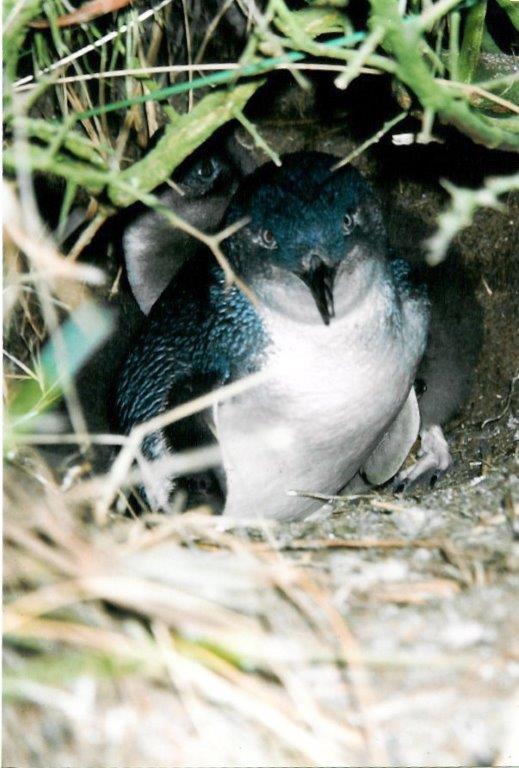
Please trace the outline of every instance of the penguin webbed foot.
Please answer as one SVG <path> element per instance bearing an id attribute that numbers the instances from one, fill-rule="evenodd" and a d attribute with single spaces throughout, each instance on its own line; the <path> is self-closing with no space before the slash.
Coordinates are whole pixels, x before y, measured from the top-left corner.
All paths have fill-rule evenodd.
<path id="1" fill-rule="evenodd" d="M 152 479 L 148 478 L 146 483 L 138 488 L 140 497 L 152 511 L 162 513 L 169 514 L 174 506 L 176 499 L 180 493 L 184 498 L 180 503 L 181 511 L 187 511 L 202 506 L 208 506 L 214 514 L 222 514 L 225 501 L 225 497 L 215 472 L 208 470 L 172 479 L 167 477 L 161 477 Z"/>
<path id="2" fill-rule="evenodd" d="M 186 493 L 185 511 L 201 506 L 207 506 L 211 509 L 213 514 L 222 515 L 225 502 L 225 497 L 217 477 L 215 473 L 211 471 L 197 473 L 189 476 L 178 478 L 176 481 L 176 490 Z"/>
<path id="3" fill-rule="evenodd" d="M 447 441 L 439 425 L 432 425 L 420 431 L 421 445 L 417 461 L 409 467 L 400 471 L 395 477 L 392 484 L 394 493 L 404 493 L 419 486 L 428 485 L 433 489 L 439 479 L 444 476 L 452 464 L 452 459 Z"/>

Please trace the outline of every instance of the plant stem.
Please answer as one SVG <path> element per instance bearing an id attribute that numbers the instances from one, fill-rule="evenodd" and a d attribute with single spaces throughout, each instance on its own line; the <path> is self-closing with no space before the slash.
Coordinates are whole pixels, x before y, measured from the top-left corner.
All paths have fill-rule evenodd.
<path id="1" fill-rule="evenodd" d="M 421 17 L 417 17 L 416 23 L 405 22 L 400 15 L 396 0 L 370 0 L 371 9 L 370 20 L 370 28 L 385 27 L 386 33 L 382 44 L 385 49 L 394 55 L 397 65 L 397 77 L 415 93 L 424 108 L 437 113 L 442 120 L 456 127 L 475 141 L 488 147 L 519 151 L 519 136 L 514 132 L 502 127 L 497 120 L 493 120 L 472 110 L 467 102 L 461 100 L 436 83 L 433 75 L 424 60 L 415 54 L 420 46 L 422 25 Z"/>

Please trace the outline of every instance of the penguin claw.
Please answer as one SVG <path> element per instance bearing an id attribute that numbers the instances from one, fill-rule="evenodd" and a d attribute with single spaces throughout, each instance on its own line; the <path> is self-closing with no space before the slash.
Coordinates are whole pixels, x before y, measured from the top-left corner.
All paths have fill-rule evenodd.
<path id="1" fill-rule="evenodd" d="M 393 491 L 396 495 L 404 492 L 408 484 L 408 479 L 401 479 L 398 475 L 393 482 Z"/>
<path id="2" fill-rule="evenodd" d="M 452 464 L 452 460 L 447 442 L 441 429 L 437 424 L 421 431 L 421 448 L 418 460 L 411 466 L 397 474 L 393 481 L 393 493 L 400 493 L 407 492 L 420 485 L 428 484 L 432 490 Z"/>

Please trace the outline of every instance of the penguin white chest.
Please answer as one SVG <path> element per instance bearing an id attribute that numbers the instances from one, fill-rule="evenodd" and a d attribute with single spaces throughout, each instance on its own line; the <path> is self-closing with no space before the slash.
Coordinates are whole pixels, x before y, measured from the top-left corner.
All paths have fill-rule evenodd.
<path id="1" fill-rule="evenodd" d="M 266 383 L 219 407 L 216 416 L 218 439 L 221 446 L 227 482 L 226 514 L 242 517 L 265 516 L 281 519 L 303 517 L 319 505 L 313 500 L 288 495 L 290 489 L 335 494 L 354 476 L 400 409 L 408 394 L 414 367 L 409 361 L 399 334 L 391 332 L 381 333 L 381 327 L 370 328 L 361 316 L 332 322 L 330 326 L 306 325 L 268 317 L 268 328 L 271 340 L 266 366 L 268 377 Z"/>

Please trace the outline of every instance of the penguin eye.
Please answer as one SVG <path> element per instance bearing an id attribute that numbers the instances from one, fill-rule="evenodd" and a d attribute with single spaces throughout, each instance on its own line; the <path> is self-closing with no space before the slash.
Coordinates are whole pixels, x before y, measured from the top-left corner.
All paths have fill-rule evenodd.
<path id="1" fill-rule="evenodd" d="M 212 158 L 202 160 L 196 170 L 197 176 L 201 179 L 205 181 L 209 181 L 213 179 L 217 174 L 218 169 L 216 163 Z"/>
<path id="2" fill-rule="evenodd" d="M 343 216 L 342 226 L 344 234 L 349 235 L 353 230 L 356 224 L 354 215 L 348 213 Z"/>
<path id="3" fill-rule="evenodd" d="M 206 194 L 212 190 L 222 174 L 222 166 L 218 159 L 211 157 L 205 157 L 190 166 L 184 176 L 179 178 L 178 181 L 184 193 L 191 197 L 201 196 Z"/>
<path id="4" fill-rule="evenodd" d="M 277 243 L 272 232 L 268 229 L 263 229 L 259 234 L 259 242 L 261 246 L 270 250 L 277 248 Z"/>

